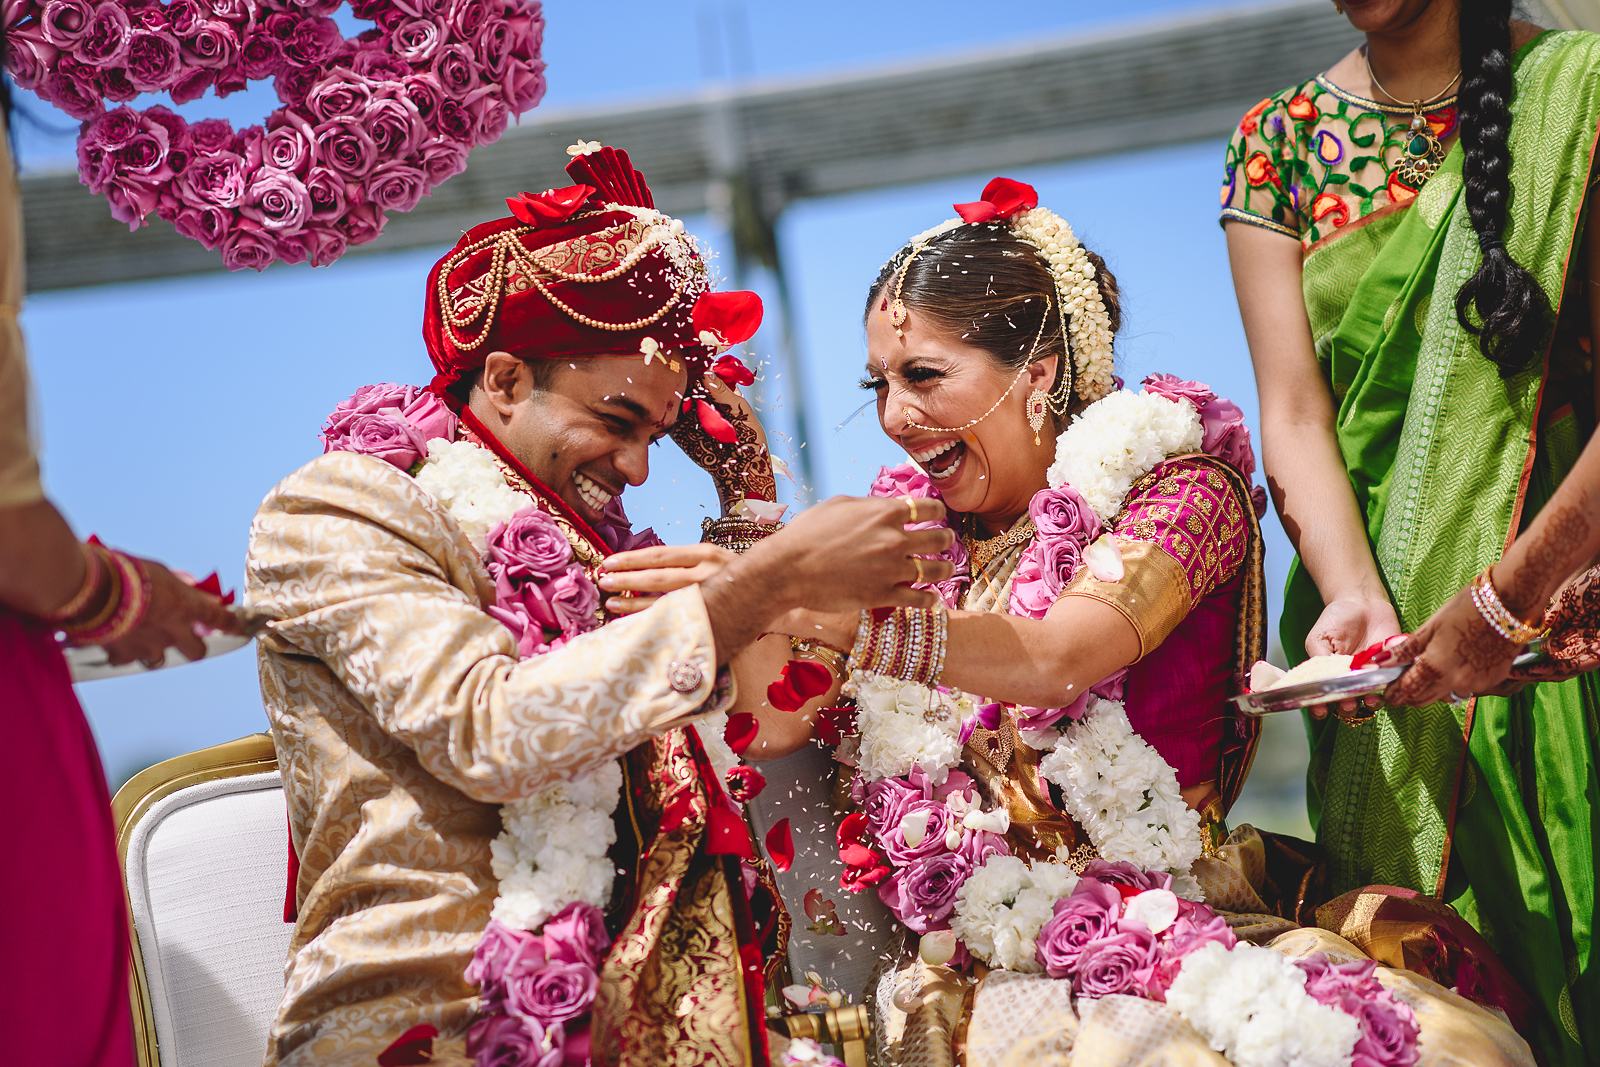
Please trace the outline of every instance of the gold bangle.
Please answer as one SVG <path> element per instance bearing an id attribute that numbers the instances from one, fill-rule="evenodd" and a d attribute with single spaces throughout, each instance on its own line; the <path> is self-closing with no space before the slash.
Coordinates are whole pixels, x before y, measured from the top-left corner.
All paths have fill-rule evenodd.
<path id="1" fill-rule="evenodd" d="M 848 653 L 820 641 L 790 637 L 791 653 L 796 657 L 808 659 L 821 663 L 841 682 L 848 677 Z"/>

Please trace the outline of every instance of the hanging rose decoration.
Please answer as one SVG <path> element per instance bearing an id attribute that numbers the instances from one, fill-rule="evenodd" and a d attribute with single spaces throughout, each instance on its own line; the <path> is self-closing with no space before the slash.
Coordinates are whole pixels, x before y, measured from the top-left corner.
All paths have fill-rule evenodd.
<path id="1" fill-rule="evenodd" d="M 77 148 L 80 181 L 109 202 L 114 217 L 138 229 L 152 213 L 219 255 L 228 269 L 263 269 L 272 262 L 330 264 L 351 247 L 377 238 L 391 213 L 409 211 L 433 188 L 464 169 L 471 148 L 498 140 L 512 117 L 534 107 L 544 94 L 543 17 L 539 0 L 351 0 L 351 13 L 376 25 L 348 39 L 331 17 L 343 0 L 5 0 L 7 66 L 15 81 L 82 122 Z M 222 97 L 270 77 L 283 104 L 263 124 L 236 131 L 222 118 L 189 122 L 163 105 L 137 110 L 124 105 L 140 93 L 165 92 L 179 105 L 213 91 Z"/>

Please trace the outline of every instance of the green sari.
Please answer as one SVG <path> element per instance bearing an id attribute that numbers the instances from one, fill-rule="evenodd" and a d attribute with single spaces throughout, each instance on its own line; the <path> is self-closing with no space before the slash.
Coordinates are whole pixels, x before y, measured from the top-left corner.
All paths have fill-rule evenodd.
<path id="1" fill-rule="evenodd" d="M 1380 568 L 1404 628 L 1412 631 L 1502 552 L 1553 492 L 1581 449 L 1582 432 L 1565 396 L 1550 395 L 1550 361 L 1504 381 L 1456 320 L 1455 293 L 1480 262 L 1477 242 L 1467 217 L 1458 143 L 1410 205 L 1374 214 L 1335 239 L 1317 242 L 1304 261 L 1304 295 L 1319 353 L 1339 402 L 1337 436 Z M 1542 1011 L 1528 1037 L 1546 1064 L 1600 1061 L 1600 970 L 1594 966 L 1592 938 L 1600 815 L 1600 680 L 1591 675 L 1459 705 L 1383 712 L 1362 728 L 1312 721 L 1309 803 L 1335 892 L 1370 883 L 1398 885 L 1442 896 L 1484 933 Z M 1590 181 L 1600 107 L 1600 36 L 1547 32 L 1517 55 L 1511 133 L 1513 193 L 1505 244 L 1535 274 L 1556 307 L 1584 278 L 1571 268 Z M 1324 604 L 1297 559 L 1290 575 L 1282 624 L 1283 647 L 1295 658 Z"/>

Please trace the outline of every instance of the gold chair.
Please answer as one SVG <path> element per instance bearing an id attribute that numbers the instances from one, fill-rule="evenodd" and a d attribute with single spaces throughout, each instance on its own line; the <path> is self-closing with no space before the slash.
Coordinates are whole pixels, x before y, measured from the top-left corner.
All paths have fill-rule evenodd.
<path id="1" fill-rule="evenodd" d="M 287 826 L 277 762 L 269 736 L 257 734 L 166 760 L 135 775 L 115 794 L 113 809 L 132 932 L 131 997 L 140 1067 L 177 1067 L 259 1062 L 266 1052 L 266 1034 L 282 991 L 282 971 L 292 927 L 282 921 Z"/>

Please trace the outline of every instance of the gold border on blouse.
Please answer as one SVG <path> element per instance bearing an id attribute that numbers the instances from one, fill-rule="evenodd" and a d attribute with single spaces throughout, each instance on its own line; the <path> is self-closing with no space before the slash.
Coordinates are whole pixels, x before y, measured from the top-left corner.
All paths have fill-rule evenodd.
<path id="1" fill-rule="evenodd" d="M 1127 618 L 1139 637 L 1141 660 L 1163 642 L 1185 618 L 1194 604 L 1188 578 L 1181 564 L 1154 543 L 1122 539 L 1121 550 L 1125 571 L 1121 581 L 1104 582 L 1094 578 L 1087 567 L 1081 567 L 1078 573 L 1062 590 L 1060 597 L 1083 596 L 1107 604 Z"/>

